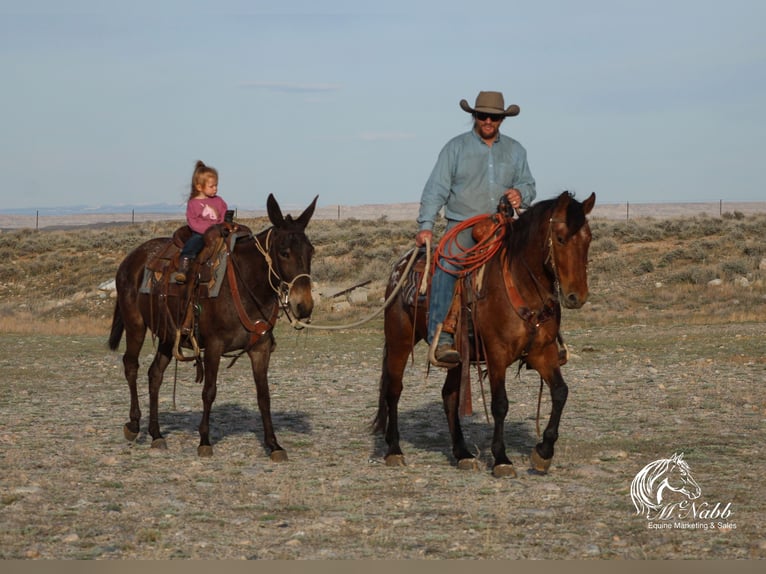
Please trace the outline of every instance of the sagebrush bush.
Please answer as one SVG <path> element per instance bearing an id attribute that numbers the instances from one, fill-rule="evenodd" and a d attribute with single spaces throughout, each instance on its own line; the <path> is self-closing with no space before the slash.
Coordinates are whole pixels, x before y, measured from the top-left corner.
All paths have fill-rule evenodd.
<path id="1" fill-rule="evenodd" d="M 679 271 L 675 272 L 667 277 L 666 282 L 671 285 L 678 284 L 682 284 L 701 285 L 706 284 L 710 281 L 717 278 L 715 270 L 707 266 L 691 265 Z"/>
<path id="2" fill-rule="evenodd" d="M 720 270 L 722 276 L 728 278 L 732 278 L 740 276 L 746 276 L 753 271 L 754 266 L 750 260 L 738 258 L 740 259 L 733 259 L 721 262 L 718 267 Z"/>

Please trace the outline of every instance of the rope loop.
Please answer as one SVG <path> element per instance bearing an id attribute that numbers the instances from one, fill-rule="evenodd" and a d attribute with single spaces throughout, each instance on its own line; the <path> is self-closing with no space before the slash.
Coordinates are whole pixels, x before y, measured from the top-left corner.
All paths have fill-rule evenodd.
<path id="1" fill-rule="evenodd" d="M 504 217 L 496 216 L 479 215 L 460 222 L 448 231 L 437 246 L 434 259 L 439 268 L 448 273 L 458 276 L 466 276 L 482 266 L 497 253 L 502 246 L 507 230 L 507 222 Z M 473 227 L 479 223 L 489 220 L 493 222 L 489 232 L 472 247 L 465 247 L 458 242 L 458 235 L 465 230 Z M 446 263 L 458 268 L 457 270 L 447 268 Z"/>

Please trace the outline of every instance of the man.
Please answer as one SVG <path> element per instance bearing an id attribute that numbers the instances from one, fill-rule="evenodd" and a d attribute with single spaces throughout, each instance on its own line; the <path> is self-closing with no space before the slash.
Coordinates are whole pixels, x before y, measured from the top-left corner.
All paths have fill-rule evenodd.
<path id="1" fill-rule="evenodd" d="M 443 208 L 448 230 L 459 222 L 478 215 L 494 213 L 502 196 L 506 196 L 514 209 L 528 207 L 536 196 L 535 182 L 527 162 L 526 149 L 517 141 L 500 133 L 499 129 L 505 118 L 519 115 L 520 109 L 516 104 L 505 108 L 503 95 L 499 92 L 483 91 L 478 94 L 472 109 L 464 98 L 458 105 L 473 116 L 473 129 L 450 140 L 442 149 L 422 193 L 418 218 L 419 230 L 415 239 L 417 247 L 423 246 L 427 239 L 431 241 L 434 221 L 439 211 Z M 439 324 L 443 322 L 450 306 L 457 277 L 437 267 L 432 279 L 428 323 L 428 343 L 432 342 Z M 461 362 L 451 333 L 441 332 L 434 356 L 438 363 L 454 366 Z M 466 248 L 475 245 L 469 229 L 457 236 L 461 247 Z M 442 260 L 442 264 L 451 269 L 458 270 L 455 266 Z"/>

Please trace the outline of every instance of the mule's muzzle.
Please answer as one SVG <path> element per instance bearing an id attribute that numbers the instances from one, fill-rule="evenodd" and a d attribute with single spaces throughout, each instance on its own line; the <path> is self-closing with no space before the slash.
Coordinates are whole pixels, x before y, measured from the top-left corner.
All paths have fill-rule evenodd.
<path id="1" fill-rule="evenodd" d="M 295 316 L 300 320 L 304 322 L 309 323 L 312 315 L 314 305 L 313 300 L 308 302 L 299 302 L 295 307 Z"/>

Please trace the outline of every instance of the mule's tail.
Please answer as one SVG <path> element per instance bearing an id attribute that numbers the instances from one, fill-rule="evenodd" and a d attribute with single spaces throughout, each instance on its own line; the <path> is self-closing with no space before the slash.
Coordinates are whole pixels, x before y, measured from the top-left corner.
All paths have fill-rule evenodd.
<path id="1" fill-rule="evenodd" d="M 124 322 L 120 310 L 119 301 L 115 305 L 111 329 L 108 341 L 108 346 L 112 351 L 117 350 L 124 331 Z"/>

